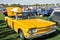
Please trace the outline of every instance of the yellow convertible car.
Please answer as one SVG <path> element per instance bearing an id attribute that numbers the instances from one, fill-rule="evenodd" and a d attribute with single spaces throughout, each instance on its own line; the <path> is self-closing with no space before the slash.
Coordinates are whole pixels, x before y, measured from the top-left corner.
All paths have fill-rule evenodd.
<path id="1" fill-rule="evenodd" d="M 16 13 L 16 15 L 11 17 L 7 16 L 5 18 L 6 23 L 7 21 L 7 26 L 8 26 L 18 33 L 19 33 L 20 38 L 23 40 L 25 39 L 23 38 L 31 39 L 43 36 L 43 35 L 47 35 L 56 31 L 56 27 L 54 22 L 52 22 L 44 20 L 38 18 L 38 16 L 36 16 L 34 12 L 22 12 L 20 13 Z M 22 16 L 18 16 L 18 14 L 22 14 Z"/>

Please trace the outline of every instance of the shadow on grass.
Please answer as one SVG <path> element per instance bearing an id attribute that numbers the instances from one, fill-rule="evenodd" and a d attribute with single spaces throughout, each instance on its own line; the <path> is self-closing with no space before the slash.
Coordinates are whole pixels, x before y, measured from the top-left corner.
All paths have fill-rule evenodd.
<path id="1" fill-rule="evenodd" d="M 33 39 L 34 40 L 38 40 L 36 39 L 41 40 L 46 40 L 50 38 L 52 38 L 60 34 L 60 30 L 57 30 L 57 31 L 48 35 L 45 35 L 41 37 Z"/>
<path id="2" fill-rule="evenodd" d="M 3 38 L 8 36 L 12 34 L 15 34 L 15 32 L 11 30 L 12 31 L 6 31 L 2 33 L 0 33 L 0 38 Z"/>
<path id="3" fill-rule="evenodd" d="M 14 38 L 11 38 L 7 39 L 4 40 L 19 40 L 21 39 Z"/>
<path id="4" fill-rule="evenodd" d="M 4 20 L 0 20 L 0 26 L 6 25 Z"/>
<path id="5" fill-rule="evenodd" d="M 1 27 L 0 29 L 0 33 L 3 32 L 7 31 L 8 30 L 12 30 L 6 27 Z"/>
<path id="6" fill-rule="evenodd" d="M 0 38 L 4 38 L 8 36 L 16 33 L 16 32 L 6 27 L 1 27 L 0 30 Z"/>

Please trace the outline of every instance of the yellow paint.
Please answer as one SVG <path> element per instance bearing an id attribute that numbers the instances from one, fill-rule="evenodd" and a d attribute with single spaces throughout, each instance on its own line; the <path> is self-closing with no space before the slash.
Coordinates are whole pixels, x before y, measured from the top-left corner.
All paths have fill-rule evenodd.
<path id="1" fill-rule="evenodd" d="M 34 33 L 37 34 L 42 34 L 51 30 L 53 29 L 50 27 L 56 23 L 52 22 L 40 19 L 32 19 L 20 20 L 21 19 L 17 20 L 13 19 L 9 17 L 8 18 L 6 16 L 5 19 L 6 17 L 5 21 L 7 19 L 9 27 L 10 26 L 13 30 L 13 25 L 12 24 L 14 21 L 14 29 L 18 34 L 18 29 L 20 28 L 23 32 L 25 37 L 30 35 L 28 32 L 28 30 L 32 28 L 36 28 L 38 30 L 36 31 L 40 30 L 42 31 L 38 32 Z M 46 29 L 47 29 L 47 30 L 46 31 Z"/>
<path id="2" fill-rule="evenodd" d="M 16 12 L 11 11 L 11 10 L 16 7 L 7 7 L 7 12 L 8 16 L 15 16 L 16 14 Z M 18 13 L 22 12 L 22 8 L 18 7 L 15 8 L 18 8 Z M 21 13 L 20 15 L 22 15 Z"/>

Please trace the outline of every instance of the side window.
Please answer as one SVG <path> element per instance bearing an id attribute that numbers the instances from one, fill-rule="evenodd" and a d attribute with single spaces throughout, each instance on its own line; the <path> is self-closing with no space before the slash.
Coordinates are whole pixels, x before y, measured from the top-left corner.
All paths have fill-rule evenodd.
<path id="1" fill-rule="evenodd" d="M 60 12 L 56 12 L 55 11 L 54 16 L 59 17 L 60 16 Z"/>

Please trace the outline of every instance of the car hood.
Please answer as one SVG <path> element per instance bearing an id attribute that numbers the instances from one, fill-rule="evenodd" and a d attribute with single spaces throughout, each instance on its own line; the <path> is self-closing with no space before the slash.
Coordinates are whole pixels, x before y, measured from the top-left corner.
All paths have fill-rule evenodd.
<path id="1" fill-rule="evenodd" d="M 40 28 L 45 27 L 43 28 L 47 27 L 51 27 L 50 26 L 55 24 L 56 23 L 52 22 L 40 19 L 29 19 L 25 20 L 19 20 L 19 23 L 24 26 L 26 27 L 24 28 Z"/>

